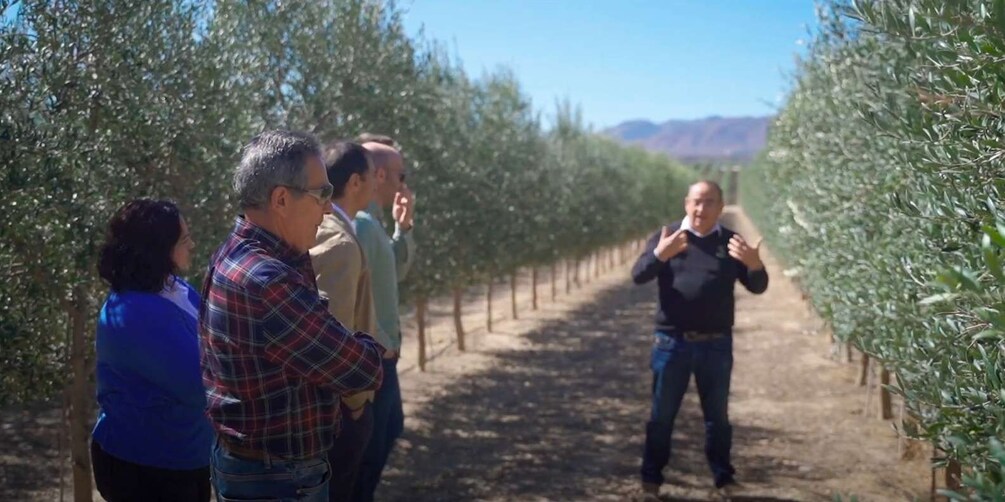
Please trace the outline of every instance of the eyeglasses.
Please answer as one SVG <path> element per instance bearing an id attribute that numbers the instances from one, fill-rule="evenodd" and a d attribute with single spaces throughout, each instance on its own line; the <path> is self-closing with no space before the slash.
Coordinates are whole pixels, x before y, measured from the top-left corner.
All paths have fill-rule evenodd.
<path id="1" fill-rule="evenodd" d="M 401 172 L 399 175 L 399 180 L 402 184 L 404 182 L 406 177 L 406 173 L 405 172 Z"/>
<path id="2" fill-rule="evenodd" d="M 287 188 L 310 195 L 315 198 L 318 202 L 323 204 L 329 201 L 333 194 L 334 188 L 332 184 L 326 182 L 326 185 L 320 188 L 312 189 L 307 189 L 299 187 L 287 185 L 279 185 Z"/>

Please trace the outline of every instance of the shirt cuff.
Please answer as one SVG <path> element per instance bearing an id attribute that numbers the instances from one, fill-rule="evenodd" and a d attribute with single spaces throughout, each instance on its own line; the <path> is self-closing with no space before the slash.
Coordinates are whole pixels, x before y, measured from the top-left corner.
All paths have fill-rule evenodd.
<path id="1" fill-rule="evenodd" d="M 407 230 L 403 229 L 399 223 L 395 223 L 395 229 L 392 238 L 396 239 L 403 236 L 410 236 L 414 229 L 414 225 Z"/>

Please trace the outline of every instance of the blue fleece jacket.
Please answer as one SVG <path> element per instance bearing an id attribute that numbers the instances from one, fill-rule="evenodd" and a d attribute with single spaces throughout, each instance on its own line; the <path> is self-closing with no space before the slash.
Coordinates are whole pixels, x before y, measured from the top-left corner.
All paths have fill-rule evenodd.
<path id="1" fill-rule="evenodd" d="M 96 352 L 97 398 L 100 410 L 92 436 L 105 451 L 120 459 L 137 464 L 168 469 L 185 470 L 207 467 L 214 434 L 205 412 L 206 398 L 201 375 L 197 320 L 170 300 L 155 293 L 129 291 L 110 293 L 102 309 L 97 327 Z M 199 294 L 186 284 L 189 299 L 198 312 Z"/>

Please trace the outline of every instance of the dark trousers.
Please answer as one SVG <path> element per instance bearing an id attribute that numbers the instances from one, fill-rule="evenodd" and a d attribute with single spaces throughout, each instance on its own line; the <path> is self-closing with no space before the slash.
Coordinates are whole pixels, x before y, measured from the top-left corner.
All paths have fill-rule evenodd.
<path id="1" fill-rule="evenodd" d="M 403 433 L 404 419 L 400 389 L 396 366 L 398 358 L 383 360 L 383 369 L 384 379 L 381 387 L 376 393 L 372 407 L 374 420 L 373 433 L 364 453 L 356 483 L 353 497 L 353 501 L 369 502 L 373 500 L 383 470 L 396 440 Z"/>
<path id="2" fill-rule="evenodd" d="M 159 468 L 132 463 L 115 457 L 103 450 L 97 441 L 91 440 L 91 456 L 96 487 L 103 498 L 109 502 L 159 502 L 209 502 L 211 495 L 209 466 L 191 470 L 176 470 Z"/>
<path id="3" fill-rule="evenodd" d="M 331 469 L 331 480 L 329 486 L 329 502 L 342 502 L 351 500 L 363 455 L 372 434 L 374 424 L 373 405 L 367 404 L 358 419 L 351 418 L 351 411 L 344 404 L 341 408 L 342 424 L 339 434 L 335 439 L 332 447 L 328 452 L 328 458 Z"/>
<path id="4" fill-rule="evenodd" d="M 732 336 L 699 342 L 688 342 L 678 337 L 656 332 L 656 342 L 651 353 L 651 368 L 653 372 L 652 397 L 652 413 L 646 427 L 646 439 L 641 472 L 642 482 L 661 484 L 665 481 L 661 472 L 670 460 L 673 425 L 689 383 L 690 375 L 694 375 L 704 417 L 705 433 L 705 454 L 717 487 L 732 481 L 735 471 L 730 462 L 732 430 L 728 417 L 728 398 L 733 361 L 732 350 Z"/>

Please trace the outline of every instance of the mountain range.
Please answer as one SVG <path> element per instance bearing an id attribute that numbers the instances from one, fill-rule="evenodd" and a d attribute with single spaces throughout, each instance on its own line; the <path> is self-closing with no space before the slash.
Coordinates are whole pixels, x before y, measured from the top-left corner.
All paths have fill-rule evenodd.
<path id="1" fill-rule="evenodd" d="M 727 162 L 748 163 L 765 146 L 768 129 L 773 117 L 728 117 L 713 116 L 694 120 L 670 120 L 659 124 L 646 120 L 630 120 L 600 132 L 623 143 L 638 145 L 650 151 L 661 152 L 684 162 Z"/>

